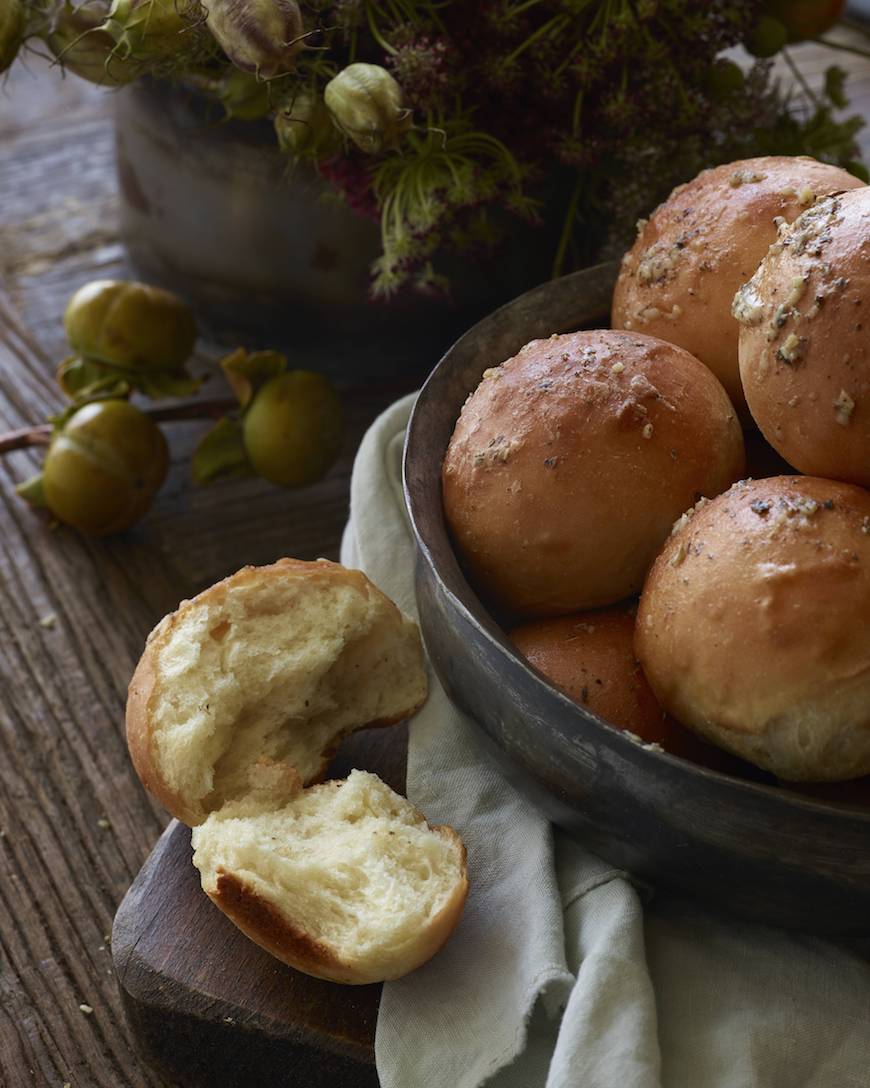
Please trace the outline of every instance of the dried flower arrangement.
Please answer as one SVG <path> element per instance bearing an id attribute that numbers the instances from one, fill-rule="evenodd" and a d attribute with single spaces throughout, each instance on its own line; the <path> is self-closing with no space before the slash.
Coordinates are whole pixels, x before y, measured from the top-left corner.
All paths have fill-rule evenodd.
<path id="1" fill-rule="evenodd" d="M 10 65 L 22 46 L 45 47 L 63 68 L 94 82 L 116 87 L 143 76 L 180 80 L 216 98 L 228 118 L 273 120 L 278 144 L 291 161 L 306 159 L 355 210 L 380 219 L 383 251 L 373 270 L 372 293 L 388 297 L 402 289 L 449 290 L 441 261 L 452 252 L 495 253 L 537 229 L 551 250 L 554 275 L 588 263 L 599 254 L 621 250 L 635 222 L 673 187 L 707 165 L 760 154 L 810 154 L 864 175 L 853 140 L 862 120 L 836 116 L 846 105 L 841 69 L 830 67 L 824 89 L 815 93 L 806 85 L 788 50 L 789 42 L 820 35 L 838 19 L 842 0 L 499 0 L 70 0 L 0 0 L 0 70 Z M 780 52 L 795 71 L 796 85 L 785 91 L 773 77 L 770 57 Z M 720 55 L 741 42 L 756 59 L 743 67 Z"/>

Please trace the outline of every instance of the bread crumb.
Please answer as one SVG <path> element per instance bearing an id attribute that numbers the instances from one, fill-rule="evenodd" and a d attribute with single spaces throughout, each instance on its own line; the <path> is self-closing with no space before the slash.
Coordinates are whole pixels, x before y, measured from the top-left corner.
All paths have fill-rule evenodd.
<path id="1" fill-rule="evenodd" d="M 97 820 L 97 826 L 101 829 L 105 830 L 110 828 L 111 825 L 108 819 L 104 817 L 102 817 Z"/>
<path id="2" fill-rule="evenodd" d="M 788 364 L 791 364 L 799 360 L 805 349 L 806 343 L 806 338 L 798 336 L 792 332 L 786 339 L 776 353 L 777 358 Z"/>
<path id="3" fill-rule="evenodd" d="M 753 325 L 761 322 L 764 310 L 764 305 L 758 292 L 754 276 L 735 293 L 731 309 L 732 315 L 740 324 Z"/>
<path id="4" fill-rule="evenodd" d="M 794 307 L 800 300 L 806 288 L 809 277 L 808 274 L 794 277 L 791 282 L 791 289 L 785 304 L 788 307 Z"/>
<path id="5" fill-rule="evenodd" d="M 766 179 L 767 175 L 747 170 L 735 171 L 729 178 L 729 185 L 733 188 L 738 188 L 745 184 L 757 183 Z"/>
<path id="6" fill-rule="evenodd" d="M 38 622 L 39 626 L 46 629 L 52 629 L 56 626 L 57 620 L 57 616 L 55 612 L 50 612 L 40 618 Z"/>
<path id="7" fill-rule="evenodd" d="M 85 1015 L 92 1015 L 94 1011 L 93 1007 L 90 1005 L 85 1003 L 81 1003 L 78 1007 L 81 1012 Z"/>
<path id="8" fill-rule="evenodd" d="M 685 527 L 694 516 L 706 505 L 708 500 L 702 496 L 694 505 L 680 516 L 674 523 L 671 531 L 671 535 L 675 534 Z M 736 482 L 729 491 L 739 485 Z"/>
<path id="9" fill-rule="evenodd" d="M 808 207 L 813 204 L 816 198 L 813 189 L 808 185 L 806 185 L 797 191 L 796 195 L 799 203 L 803 207 Z"/>
<path id="10" fill-rule="evenodd" d="M 835 413 L 836 422 L 842 426 L 846 426 L 850 423 L 851 417 L 855 407 L 855 402 L 845 389 L 841 389 L 840 393 L 833 402 Z"/>
<path id="11" fill-rule="evenodd" d="M 669 561 L 669 566 L 676 567 L 682 564 L 686 557 L 688 551 L 685 542 L 681 541 L 676 551 Z"/>

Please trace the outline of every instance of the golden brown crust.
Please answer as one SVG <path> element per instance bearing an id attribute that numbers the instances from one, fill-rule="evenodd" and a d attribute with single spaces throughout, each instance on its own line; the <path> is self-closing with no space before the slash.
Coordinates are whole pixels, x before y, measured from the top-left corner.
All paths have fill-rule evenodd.
<path id="1" fill-rule="evenodd" d="M 555 615 L 614 603 L 638 591 L 649 566 L 677 516 L 700 495 L 715 495 L 743 473 L 742 435 L 731 404 L 711 372 L 682 349 L 640 334 L 604 330 L 575 333 L 532 342 L 513 358 L 488 372 L 463 408 L 447 450 L 442 471 L 443 499 L 448 523 L 476 586 L 505 610 L 524 617 Z"/>
<path id="2" fill-rule="evenodd" d="M 786 230 L 768 252 L 753 279 L 737 294 L 734 313 L 740 316 L 740 367 L 750 411 L 767 439 L 787 461 L 803 472 L 870 487 L 870 312 L 864 313 L 870 306 L 870 189 L 864 188 L 822 201 Z"/>
<path id="3" fill-rule="evenodd" d="M 521 626 L 510 632 L 511 641 L 534 667 L 577 703 L 610 724 L 630 732 L 646 744 L 657 744 L 667 752 L 711 768 L 739 773 L 740 764 L 725 753 L 702 740 L 666 714 L 658 702 L 634 653 L 635 609 L 633 605 L 588 611 L 554 619 L 539 620 Z"/>
<path id="4" fill-rule="evenodd" d="M 776 217 L 791 223 L 819 196 L 860 187 L 864 184 L 840 168 L 805 157 L 772 156 L 739 161 L 706 170 L 688 184 L 677 188 L 639 227 L 638 239 L 625 257 L 613 296 L 612 327 L 631 329 L 666 339 L 689 350 L 717 375 L 737 408 L 743 410 L 743 393 L 738 370 L 738 328 L 731 316 L 731 303 L 737 289 L 751 277 L 776 235 Z"/>
<path id="5" fill-rule="evenodd" d="M 355 978 L 351 969 L 340 962 L 329 947 L 315 940 L 291 923 L 273 904 L 233 873 L 218 869 L 215 887 L 205 887 L 206 892 L 218 908 L 248 937 L 276 958 L 303 973 L 331 981 L 351 984 L 366 981 Z"/>
<path id="6" fill-rule="evenodd" d="M 378 590 L 362 571 L 349 569 L 328 560 L 305 561 L 283 557 L 272 564 L 259 567 L 247 566 L 209 587 L 193 598 L 181 602 L 177 610 L 165 617 L 150 634 L 129 686 L 126 713 L 126 736 L 131 759 L 143 786 L 175 817 L 191 827 L 201 823 L 209 813 L 199 801 L 191 803 L 170 789 L 160 772 L 154 747 L 151 705 L 158 679 L 157 666 L 160 651 L 169 639 L 175 626 L 192 607 L 221 604 L 230 589 L 245 583 L 257 583 L 267 579 L 298 575 L 307 580 L 340 580 L 366 594 L 376 593 L 399 620 L 402 616 L 396 605 Z M 414 714 L 426 699 L 425 688 L 419 700 L 398 714 L 372 722 L 359 723 L 342 735 L 364 728 L 397 724 Z M 335 747 L 342 740 L 340 735 L 334 745 L 324 752 L 317 772 L 310 780 L 315 780 L 324 774 Z"/>
<path id="7" fill-rule="evenodd" d="M 811 477 L 788 476 L 741 483 L 692 514 L 671 536 L 649 574 L 639 607 L 635 647 L 648 679 L 663 706 L 681 722 L 729 750 L 788 780 L 837 780 L 870 773 L 870 494 L 861 488 Z"/>
<path id="8" fill-rule="evenodd" d="M 176 818 L 190 827 L 201 822 L 205 815 L 200 806 L 190 808 L 181 797 L 169 789 L 158 769 L 156 757 L 153 748 L 149 709 L 157 678 L 156 665 L 158 649 L 167 628 L 165 619 L 151 634 L 129 684 L 126 711 L 126 737 L 130 757 L 142 785 Z"/>
<path id="9" fill-rule="evenodd" d="M 461 854 L 461 876 L 444 907 L 414 937 L 413 941 L 372 961 L 343 961 L 328 944 L 314 939 L 254 888 L 235 874 L 219 867 L 214 885 L 203 884 L 204 889 L 215 904 L 242 932 L 276 958 L 293 968 L 311 976 L 342 984 L 363 985 L 402 977 L 429 960 L 444 944 L 458 923 L 468 892 L 466 849 L 452 828 L 436 825 L 429 830 L 451 841 Z"/>

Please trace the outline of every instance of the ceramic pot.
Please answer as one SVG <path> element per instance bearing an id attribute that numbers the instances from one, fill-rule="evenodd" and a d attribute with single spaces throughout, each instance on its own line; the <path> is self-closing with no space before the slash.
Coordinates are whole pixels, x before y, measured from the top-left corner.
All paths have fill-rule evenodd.
<path id="1" fill-rule="evenodd" d="M 532 260 L 524 242 L 513 253 L 484 270 L 457 260 L 450 270 L 455 290 L 452 302 L 413 297 L 375 304 L 369 297 L 370 265 L 380 252 L 379 224 L 352 211 L 335 197 L 310 167 L 295 166 L 278 151 L 271 122 L 225 122 L 220 105 L 189 89 L 142 80 L 116 95 L 116 133 L 122 237 L 136 275 L 178 291 L 194 305 L 203 332 L 220 343 L 277 346 L 289 351 L 293 365 L 308 366 L 353 380 L 426 374 L 456 335 L 495 305 L 547 277 L 545 255 Z"/>

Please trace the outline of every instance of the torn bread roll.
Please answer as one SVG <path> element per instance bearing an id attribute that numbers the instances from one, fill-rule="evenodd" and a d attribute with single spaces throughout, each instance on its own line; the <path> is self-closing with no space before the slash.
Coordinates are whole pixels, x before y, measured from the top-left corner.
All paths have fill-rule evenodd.
<path id="1" fill-rule="evenodd" d="M 205 892 L 244 933 L 280 960 L 310 975 L 345 984 L 363 984 L 400 978 L 431 958 L 445 942 L 460 918 L 467 892 L 465 848 L 451 827 L 430 827 L 421 813 L 372 774 L 355 769 L 346 780 L 329 781 L 302 791 L 278 809 L 251 807 L 238 802 L 226 806 L 193 831 L 194 858 Z"/>
<path id="2" fill-rule="evenodd" d="M 475 587 L 505 612 L 528 618 L 562 614 L 613 603 L 636 593 L 676 517 L 699 497 L 719 494 L 744 472 L 742 433 L 727 394 L 709 370 L 682 349 L 641 334 L 602 330 L 559 335 L 529 343 L 516 356 L 488 370 L 461 410 L 443 462 L 442 482 L 445 517 Z"/>
<path id="3" fill-rule="evenodd" d="M 659 702 L 679 721 L 715 743 L 786 780 L 831 781 L 870 774 L 870 493 L 854 486 L 811 477 L 785 476 L 741 483 L 682 517 L 650 572 L 639 605 L 634 648 Z"/>
<path id="4" fill-rule="evenodd" d="M 636 241 L 623 260 L 613 297 L 611 325 L 656 336 L 682 346 L 709 367 L 722 383 L 737 408 L 745 411 L 738 361 L 738 328 L 730 313 L 735 291 L 752 276 L 770 244 L 776 240 L 777 222 L 792 222 L 819 198 L 835 192 L 863 187 L 864 183 L 842 169 L 804 156 L 768 156 L 738 161 L 705 170 L 689 183 L 678 187 L 639 227 Z"/>
<path id="5" fill-rule="evenodd" d="M 740 323 L 739 349 L 741 375 L 749 408 L 765 439 L 800 472 L 870 487 L 870 226 L 870 187 L 823 199 L 782 231 L 752 278 L 737 293 L 732 311 Z"/>
<path id="6" fill-rule="evenodd" d="M 245 568 L 183 604 L 153 631 L 130 685 L 126 732 L 132 759 L 143 784 L 179 819 L 194 827 L 194 856 L 206 893 L 250 937 L 282 961 L 311 975 L 346 983 L 366 983 L 404 975 L 433 954 L 459 919 L 467 890 L 465 849 L 451 828 L 429 827 L 422 814 L 373 775 L 355 771 L 347 780 L 303 788 L 321 777 L 342 736 L 365 726 L 393 724 L 411 715 L 426 698 L 427 682 L 418 628 L 361 573 L 327 561 L 307 562 L 285 559 L 264 568 Z"/>

